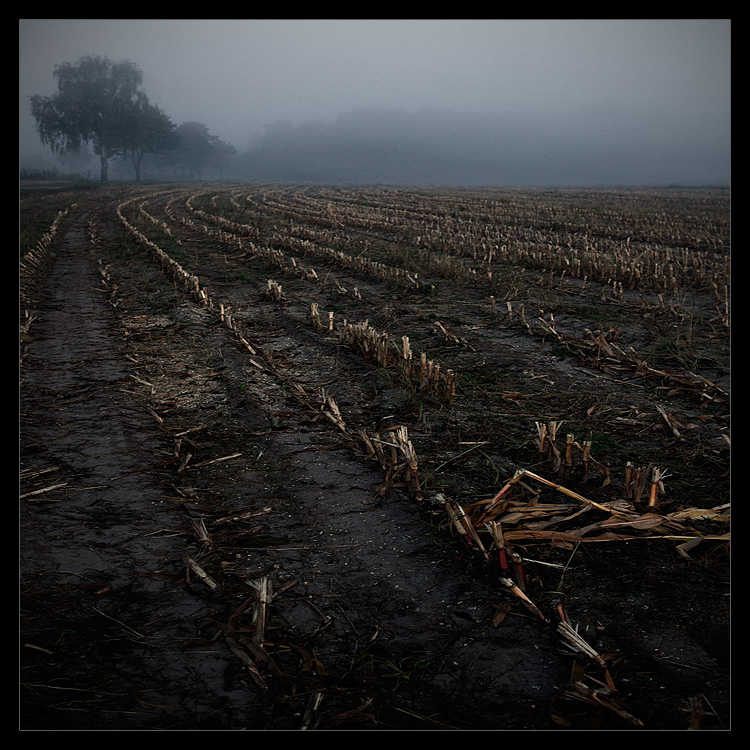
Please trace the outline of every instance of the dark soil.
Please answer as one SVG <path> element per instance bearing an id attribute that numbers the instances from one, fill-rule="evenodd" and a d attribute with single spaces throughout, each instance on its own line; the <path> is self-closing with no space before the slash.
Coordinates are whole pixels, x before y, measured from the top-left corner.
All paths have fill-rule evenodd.
<path id="1" fill-rule="evenodd" d="M 459 266 L 426 265 L 413 288 L 308 256 L 310 238 L 365 255 L 403 250 L 403 268 L 419 260 L 402 225 L 326 222 L 332 201 L 383 201 L 396 215 L 405 191 L 287 189 L 240 186 L 22 191 L 21 238 L 46 232 L 58 210 L 67 210 L 49 246 L 22 265 L 20 399 L 20 729 L 28 730 L 729 730 L 729 565 L 729 445 L 728 335 L 715 317 L 644 306 L 643 294 L 614 301 L 576 281 L 548 281 L 543 270 L 498 267 L 491 289 L 466 281 Z M 611 517 L 585 502 L 573 518 L 568 495 L 526 479 L 540 502 L 561 505 L 537 527 L 562 533 L 531 539 L 525 518 L 510 548 L 522 556 L 526 594 L 544 615 L 539 617 L 500 580 L 507 577 L 483 528 L 488 559 L 466 544 L 451 526 L 440 496 L 469 509 L 493 496 L 522 468 L 601 505 L 622 502 L 625 463 L 667 471 L 657 509 L 630 502 L 642 514 L 659 513 L 662 523 L 573 540 L 563 534 Z M 382 367 L 309 321 L 312 301 L 338 321 L 367 321 L 400 345 L 402 335 L 458 376 L 453 404 L 418 389 L 395 368 Z M 536 425 L 557 421 L 578 440 L 591 440 L 596 465 L 584 476 L 581 464 L 557 467 L 538 451 Z M 418 485 L 402 462 L 396 474 L 369 454 L 360 434 L 381 435 L 406 424 L 419 464 Z M 652 371 L 633 370 L 627 357 L 605 364 L 576 344 L 588 329 L 618 332 L 620 350 L 644 352 Z M 127 220 L 209 289 L 214 303 L 205 305 L 118 218 L 118 207 Z M 524 305 L 528 321 L 554 315 L 559 336 L 540 334 L 506 311 L 506 301 Z M 558 630 L 562 611 L 600 661 L 574 649 Z M 273 246 L 287 256 L 283 268 L 250 247 Z M 269 295 L 268 278 L 281 284 L 283 299 Z M 264 582 L 272 592 L 266 609 L 258 605 Z M 337 424 L 329 399 L 334 398 L 344 424 Z M 688 538 L 703 540 L 684 552 L 680 547 Z M 503 521 L 509 541 L 516 525 Z"/>

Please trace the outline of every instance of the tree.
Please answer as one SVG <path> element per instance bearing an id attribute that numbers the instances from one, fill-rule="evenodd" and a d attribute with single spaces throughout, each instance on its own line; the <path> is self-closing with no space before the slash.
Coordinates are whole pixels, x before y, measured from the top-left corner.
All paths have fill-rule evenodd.
<path id="1" fill-rule="evenodd" d="M 128 155 L 134 169 L 136 182 L 141 180 L 141 166 L 144 155 L 165 153 L 177 148 L 180 141 L 177 135 L 175 126 L 167 116 L 156 106 L 149 103 L 145 95 L 139 93 L 137 100 L 132 108 L 124 118 L 122 125 L 124 142 L 123 149 L 124 154 Z"/>
<path id="2" fill-rule="evenodd" d="M 143 125 L 142 117 L 153 124 L 160 121 L 160 128 L 164 127 L 163 116 L 157 117 L 143 92 L 139 91 L 143 75 L 136 65 L 127 61 L 115 62 L 96 56 L 87 56 L 75 64 L 65 63 L 55 67 L 54 74 L 59 89 L 55 95 L 47 97 L 37 95 L 31 97 L 31 108 L 42 144 L 50 146 L 54 153 L 78 153 L 84 143 L 89 144 L 100 160 L 102 181 L 108 181 L 108 162 L 119 155 L 143 153 L 144 143 L 137 144 L 137 135 L 154 134 L 152 127 Z"/>
<path id="3" fill-rule="evenodd" d="M 200 180 L 205 170 L 209 168 L 221 168 L 228 158 L 235 153 L 234 147 L 221 141 L 217 136 L 212 135 L 204 124 L 197 122 L 185 122 L 177 128 L 176 132 L 180 142 L 178 149 L 174 153 L 174 160 L 193 178 Z"/>

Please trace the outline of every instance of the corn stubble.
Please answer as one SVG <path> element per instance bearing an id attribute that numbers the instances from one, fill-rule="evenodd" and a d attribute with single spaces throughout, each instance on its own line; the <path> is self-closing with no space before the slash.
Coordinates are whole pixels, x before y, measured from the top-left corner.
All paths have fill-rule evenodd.
<path id="1" fill-rule="evenodd" d="M 568 648 L 599 674 L 595 680 L 577 663 L 567 696 L 611 710 L 630 725 L 642 726 L 619 702 L 607 657 L 596 652 L 571 625 L 561 603 L 548 613 L 530 598 L 524 555 L 531 544 L 548 544 L 573 550 L 579 545 L 667 539 L 678 542 L 677 553 L 686 557 L 698 543 L 728 540 L 728 534 L 699 534 L 686 523 L 695 517 L 728 523 L 728 509 L 682 509 L 673 513 L 659 513 L 659 497 L 665 494 L 668 472 L 653 466 L 625 465 L 618 499 L 598 503 L 566 485 L 575 473 L 582 487 L 597 473 L 605 487 L 615 481 L 614 473 L 592 455 L 592 440 L 578 440 L 569 432 L 560 441 L 561 421 L 536 422 L 536 440 L 541 460 L 563 481 L 553 481 L 530 469 L 518 469 L 491 497 L 463 505 L 441 492 L 430 496 L 420 477 L 419 459 L 405 424 L 374 432 L 349 428 L 334 398 L 322 392 L 316 403 L 302 389 L 297 395 L 361 448 L 365 462 L 374 462 L 385 474 L 376 496 L 383 501 L 398 489 L 423 507 L 443 513 L 448 529 L 489 568 L 512 602 L 519 603 L 535 623 L 557 622 L 556 631 Z M 518 219 L 519 207 L 511 202 L 485 205 L 500 226 L 514 226 L 513 235 L 493 235 L 493 222 L 485 223 L 483 237 L 465 233 L 459 221 L 441 227 L 423 224 L 414 227 L 417 256 L 430 259 L 435 275 L 456 273 L 455 258 L 471 261 L 461 266 L 468 277 L 493 282 L 499 265 L 541 269 L 560 288 L 576 279 L 580 293 L 589 285 L 601 283 L 601 299 L 620 304 L 626 292 L 649 293 L 664 308 L 664 295 L 677 296 L 681 289 L 699 287 L 713 296 L 718 324 L 729 325 L 729 265 L 718 243 L 713 255 L 694 247 L 665 247 L 649 241 L 653 233 L 645 228 L 638 242 L 629 235 L 624 241 L 579 235 L 573 244 L 560 245 L 554 236 Z M 192 219 L 181 218 L 242 254 L 260 258 L 278 269 L 315 284 L 323 284 L 323 276 L 297 258 L 329 264 L 410 289 L 427 288 L 417 272 L 364 257 L 367 243 L 349 253 L 329 248 L 330 233 L 346 223 L 386 231 L 391 228 L 383 213 L 348 206 L 349 215 L 339 221 L 330 207 L 330 228 L 318 235 L 304 222 L 306 208 L 298 205 L 296 214 L 285 206 L 294 233 L 273 233 L 272 242 L 260 244 L 258 230 L 253 225 L 225 221 L 198 208 L 193 198 L 186 204 Z M 331 337 L 378 367 L 399 372 L 416 391 L 433 396 L 450 408 L 456 401 L 456 373 L 412 348 L 411 337 L 403 334 L 399 344 L 369 323 L 339 320 L 334 312 L 323 312 L 315 301 L 309 305 L 308 323 L 323 336 Z M 728 394 L 702 377 L 652 367 L 632 349 L 618 344 L 618 331 L 586 331 L 584 336 L 564 333 L 552 312 L 531 315 L 524 304 L 506 300 L 507 315 L 528 333 L 570 347 L 605 372 L 619 374 L 626 370 L 698 392 L 703 399 L 728 400 Z M 213 311 L 248 351 L 253 365 L 282 376 L 242 329 L 226 306 L 202 286 L 199 279 L 173 260 L 126 216 L 131 209 L 148 219 L 147 204 L 134 199 L 118 207 L 119 217 L 128 231 L 199 304 Z M 257 665 L 271 662 L 263 647 L 268 606 L 274 595 L 268 580 L 247 582 L 256 593 L 254 601 L 256 630 L 251 642 L 232 637 L 229 644 L 260 686 L 264 684 Z M 211 589 L 217 585 L 193 558 L 186 558 L 188 570 Z M 279 283 L 268 278 L 266 296 L 280 304 L 289 303 Z M 677 439 L 682 425 L 660 406 L 660 417 Z M 436 328 L 454 346 L 463 343 L 438 321 Z M 359 287 L 350 292 L 334 279 L 338 292 L 361 300 Z M 212 543 L 206 527 L 194 530 L 202 544 Z M 492 316 L 502 307 L 494 293 L 488 297 Z M 513 210 L 512 220 L 503 225 L 498 218 Z M 592 513 L 599 514 L 596 521 L 579 526 Z M 36 253 L 31 253 L 25 263 L 36 263 Z"/>

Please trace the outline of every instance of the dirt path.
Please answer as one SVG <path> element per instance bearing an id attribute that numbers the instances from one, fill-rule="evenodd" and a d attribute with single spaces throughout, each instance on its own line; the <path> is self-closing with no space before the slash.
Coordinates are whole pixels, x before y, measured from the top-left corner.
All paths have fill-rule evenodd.
<path id="1" fill-rule="evenodd" d="M 49 296 L 40 310 L 35 340 L 29 343 L 22 393 L 23 454 L 33 457 L 27 470 L 47 471 L 45 485 L 60 485 L 58 490 L 22 504 L 22 526 L 23 728 L 99 728 L 185 726 L 185 715 L 210 723 L 218 700 L 244 702 L 224 689 L 222 676 L 228 659 L 226 649 L 201 639 L 198 626 L 211 612 L 210 602 L 175 585 L 182 573 L 184 518 L 177 507 L 163 501 L 163 484 L 156 468 L 166 443 L 141 403 L 122 392 L 130 386 L 124 345 L 86 231 L 86 215 L 81 213 L 67 230 L 49 274 Z M 170 718 L 154 720 L 161 713 Z"/>
<path id="2" fill-rule="evenodd" d="M 146 254 L 126 242 L 114 214 L 116 201 L 73 211 L 50 259 L 21 366 L 21 726 L 25 729 L 423 729 L 688 728 L 692 703 L 702 694 L 720 702 L 726 691 L 720 657 L 724 612 L 699 640 L 685 632 L 681 613 L 668 623 L 646 625 L 642 608 L 657 609 L 649 591 L 630 592 L 626 584 L 633 571 L 620 570 L 621 601 L 615 606 L 590 566 L 577 569 L 595 615 L 609 611 L 613 617 L 592 635 L 603 648 L 624 648 L 623 695 L 598 708 L 570 693 L 575 664 L 551 621 L 542 622 L 513 600 L 445 534 L 442 510 L 416 506 L 402 489 L 382 498 L 383 476 L 310 396 L 329 387 L 349 415 L 367 411 L 368 368 L 354 378 L 342 379 L 344 351 L 306 344 L 311 332 L 258 300 L 250 359 L 215 317 L 181 292 Z M 678 574 L 672 552 L 653 550 L 641 571 L 668 580 Z M 695 598 L 710 590 L 711 607 L 722 598 L 710 569 L 695 577 Z M 676 705 L 648 702 L 666 683 L 682 685 Z M 403 404 L 393 390 L 383 389 L 373 412 L 398 411 Z M 548 566 L 536 552 L 550 585 L 561 577 L 560 555 Z M 596 551 L 590 560 L 620 566 L 615 551 Z M 258 606 L 264 590 L 272 594 L 267 609 Z M 708 717 L 709 728 L 724 728 L 717 715 Z M 679 612 L 688 613 L 694 602 L 682 601 Z"/>

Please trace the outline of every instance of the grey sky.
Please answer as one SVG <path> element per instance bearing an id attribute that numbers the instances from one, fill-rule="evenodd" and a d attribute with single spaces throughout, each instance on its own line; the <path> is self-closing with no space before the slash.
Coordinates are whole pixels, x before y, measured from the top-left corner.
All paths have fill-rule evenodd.
<path id="1" fill-rule="evenodd" d="M 600 20 L 419 20 L 213 20 L 21 19 L 19 26 L 20 76 L 20 136 L 22 150 L 41 150 L 29 112 L 28 95 L 55 93 L 54 66 L 89 54 L 136 62 L 144 74 L 143 91 L 177 124 L 193 119 L 206 124 L 211 132 L 241 150 L 266 125 L 285 118 L 297 124 L 310 119 L 331 120 L 346 112 L 368 107 L 417 111 L 425 108 L 532 115 L 548 123 L 589 114 L 594 121 L 602 111 L 621 113 L 618 138 L 649 123 L 668 136 L 671 131 L 724 155 L 728 154 L 730 129 L 730 21 L 726 19 Z"/>

